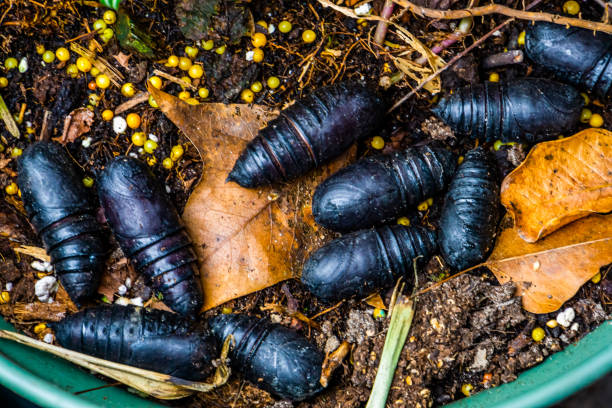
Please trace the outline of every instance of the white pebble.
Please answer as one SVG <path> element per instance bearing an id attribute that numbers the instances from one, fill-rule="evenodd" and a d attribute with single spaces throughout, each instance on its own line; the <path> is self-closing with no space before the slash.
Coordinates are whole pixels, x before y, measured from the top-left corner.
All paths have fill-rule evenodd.
<path id="1" fill-rule="evenodd" d="M 117 293 L 121 296 L 125 295 L 127 292 L 127 287 L 124 285 L 120 285 L 118 288 Z"/>
<path id="2" fill-rule="evenodd" d="M 5 288 L 5 290 L 9 292 L 11 291 L 13 287 L 13 283 L 11 282 L 7 282 Z"/>
<path id="3" fill-rule="evenodd" d="M 575 317 L 575 313 L 574 309 L 570 307 L 559 313 L 556 318 L 557 322 L 562 326 L 568 328 Z"/>
<path id="4" fill-rule="evenodd" d="M 157 143 L 158 141 L 159 143 L 159 138 L 155 135 L 150 133 L 148 136 L 149 139 Z"/>
<path id="5" fill-rule="evenodd" d="M 171 188 L 167 185 L 165 185 L 166 191 L 169 195 L 171 192 Z"/>
<path id="6" fill-rule="evenodd" d="M 46 270 L 46 268 L 43 262 L 36 260 L 32 262 L 31 263 L 31 267 L 36 270 L 41 272 L 45 272 Z"/>
<path id="7" fill-rule="evenodd" d="M 131 288 L 132 284 L 132 281 L 130 277 L 127 277 L 124 284 L 125 284 L 125 285 L 128 289 Z"/>
<path id="8" fill-rule="evenodd" d="M 130 300 L 128 298 L 124 297 L 119 297 L 115 302 L 115 304 L 122 305 L 122 306 L 126 306 L 130 304 Z"/>
<path id="9" fill-rule="evenodd" d="M 579 324 L 576 322 L 575 322 L 571 325 L 570 330 L 573 331 L 578 331 L 579 327 Z"/>
<path id="10" fill-rule="evenodd" d="M 52 276 L 46 276 L 38 280 L 35 284 L 35 294 L 39 301 L 43 302 L 47 302 L 52 299 L 52 294 L 56 291 L 58 287 L 56 278 Z"/>
<path id="11" fill-rule="evenodd" d="M 126 131 L 127 127 L 127 123 L 125 119 L 123 117 L 119 116 L 115 116 L 113 119 L 113 128 L 114 132 L 118 134 L 122 134 Z"/>
<path id="12" fill-rule="evenodd" d="M 251 61 L 253 60 L 254 52 L 255 51 L 247 51 L 245 57 L 247 61 Z"/>
<path id="13" fill-rule="evenodd" d="M 134 158 L 138 158 L 138 154 L 134 153 L 136 152 L 131 152 L 127 155 L 130 157 Z"/>
<path id="14" fill-rule="evenodd" d="M 276 28 L 273 24 L 269 24 L 268 28 L 268 32 L 269 34 L 273 34 L 275 32 Z"/>
<path id="15" fill-rule="evenodd" d="M 48 272 L 52 272 L 53 270 L 53 266 L 52 264 L 48 262 L 44 262 L 43 264 L 45 268 L 45 271 Z"/>
<path id="16" fill-rule="evenodd" d="M 18 71 L 21 73 L 25 73 L 28 69 L 28 62 L 26 57 L 23 57 L 20 61 L 18 67 Z"/>
<path id="17" fill-rule="evenodd" d="M 138 149 L 138 153 L 142 155 L 143 153 L 144 155 L 144 147 L 143 149 L 142 147 Z"/>
<path id="18" fill-rule="evenodd" d="M 131 299 L 131 304 L 133 305 L 142 307 L 143 305 L 143 301 L 141 297 L 136 297 Z"/>
<path id="19" fill-rule="evenodd" d="M 91 146 L 92 138 L 90 137 L 88 137 L 82 140 L 82 146 L 85 148 L 89 148 Z"/>
<path id="20" fill-rule="evenodd" d="M 356 15 L 361 16 L 365 16 L 369 14 L 372 8 L 371 4 L 370 3 L 366 3 L 359 6 L 354 9 Z"/>
<path id="21" fill-rule="evenodd" d="M 44 342 L 49 344 L 53 343 L 54 337 L 55 336 L 51 333 L 47 333 L 43 338 L 43 340 Z"/>
<path id="22" fill-rule="evenodd" d="M 30 121 L 26 121 L 26 127 L 32 127 L 32 122 Z"/>

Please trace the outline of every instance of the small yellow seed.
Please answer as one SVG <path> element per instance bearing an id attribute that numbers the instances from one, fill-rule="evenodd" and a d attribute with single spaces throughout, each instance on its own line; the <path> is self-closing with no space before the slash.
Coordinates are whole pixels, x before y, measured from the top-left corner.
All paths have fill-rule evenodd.
<path id="1" fill-rule="evenodd" d="M 139 147 L 144 145 L 146 140 L 146 135 L 142 132 L 135 132 L 131 137 L 131 141 L 135 146 L 139 146 Z"/>
<path id="2" fill-rule="evenodd" d="M 563 12 L 571 15 L 575 15 L 579 13 L 580 11 L 580 6 L 577 1 L 571 0 L 566 2 L 563 5 Z"/>
<path id="3" fill-rule="evenodd" d="M 14 158 L 18 157 L 22 155 L 23 151 L 21 148 L 15 147 L 11 150 L 11 157 Z"/>
<path id="4" fill-rule="evenodd" d="M 157 163 L 157 160 L 155 156 L 151 156 L 146 159 L 148 165 L 152 167 L 153 166 Z"/>
<path id="5" fill-rule="evenodd" d="M 94 66 L 92 66 L 91 71 L 90 69 L 89 73 L 92 77 L 96 77 L 101 73 L 99 69 Z"/>
<path id="6" fill-rule="evenodd" d="M 257 81 L 253 83 L 250 88 L 253 92 L 257 93 L 261 91 L 262 91 L 263 87 L 262 83 L 259 81 Z"/>
<path id="7" fill-rule="evenodd" d="M 459 165 L 463 163 L 464 159 L 464 156 L 459 156 L 459 157 L 457 161 Z"/>
<path id="8" fill-rule="evenodd" d="M 461 392 L 467 397 L 469 397 L 470 396 L 473 389 L 473 386 L 470 384 L 463 384 L 461 387 Z"/>
<path id="9" fill-rule="evenodd" d="M 214 47 L 214 42 L 213 40 L 209 40 L 205 41 L 202 40 L 202 48 L 207 51 L 209 51 L 213 49 Z"/>
<path id="10" fill-rule="evenodd" d="M 373 316 L 375 319 L 384 318 L 386 315 L 386 313 L 384 309 L 376 308 L 373 311 Z"/>
<path id="11" fill-rule="evenodd" d="M 380 136 L 374 136 L 371 142 L 371 146 L 375 149 L 380 150 L 384 148 L 385 144 L 385 143 L 384 139 Z"/>
<path id="12" fill-rule="evenodd" d="M 90 177 L 84 177 L 82 181 L 84 186 L 88 188 L 92 187 L 94 183 L 94 179 Z"/>
<path id="13" fill-rule="evenodd" d="M 206 99 L 209 95 L 209 90 L 206 88 L 199 88 L 198 91 L 198 96 L 203 99 Z"/>
<path id="14" fill-rule="evenodd" d="M 226 45 L 224 45 L 219 47 L 214 51 L 218 54 L 221 55 L 225 53 L 226 49 Z"/>
<path id="15" fill-rule="evenodd" d="M 184 149 L 182 145 L 176 145 L 172 147 L 170 157 L 172 161 L 177 161 L 182 157 L 184 153 Z"/>
<path id="16" fill-rule="evenodd" d="M 519 35 L 517 39 L 517 41 L 518 45 L 523 46 L 524 46 L 525 42 L 526 32 L 524 31 L 522 31 Z"/>
<path id="17" fill-rule="evenodd" d="M 591 110 L 587 108 L 583 108 L 581 112 L 580 121 L 583 123 L 588 123 L 590 120 L 592 116 L 592 114 Z"/>
<path id="18" fill-rule="evenodd" d="M 198 105 L 199 103 L 200 102 L 196 99 L 192 97 L 187 99 L 184 101 L 191 105 Z"/>
<path id="19" fill-rule="evenodd" d="M 500 140 L 496 140 L 493 146 L 495 151 L 497 151 L 505 144 Z"/>
<path id="20" fill-rule="evenodd" d="M 154 88 L 159 89 L 161 89 L 162 85 L 162 79 L 157 76 L 151 76 L 148 80 Z"/>
<path id="21" fill-rule="evenodd" d="M 178 65 L 179 69 L 183 70 L 184 71 L 188 71 L 191 66 L 192 66 L 192 62 L 189 58 L 185 57 L 179 57 L 179 63 Z"/>
<path id="22" fill-rule="evenodd" d="M 427 211 L 429 207 L 427 200 L 422 202 L 417 206 L 417 209 L 422 212 Z"/>
<path id="23" fill-rule="evenodd" d="M 429 207 L 430 205 L 430 208 L 433 204 L 433 197 L 431 197 L 426 200 L 426 201 Z"/>
<path id="24" fill-rule="evenodd" d="M 598 128 L 602 126 L 604 122 L 603 117 L 599 114 L 592 114 L 592 115 L 589 121 L 589 124 L 591 127 Z"/>
<path id="25" fill-rule="evenodd" d="M 183 91 L 178 94 L 178 98 L 182 100 L 186 100 L 190 98 L 191 96 L 190 92 L 187 91 Z"/>
<path id="26" fill-rule="evenodd" d="M 96 82 L 97 87 L 101 89 L 105 89 L 109 87 L 110 85 L 110 78 L 105 74 L 99 74 L 96 78 L 95 82 Z"/>
<path id="27" fill-rule="evenodd" d="M 36 52 L 38 55 L 42 55 L 46 50 L 43 44 L 37 44 L 36 47 Z"/>
<path id="28" fill-rule="evenodd" d="M 302 34 L 302 39 L 304 43 L 311 43 L 315 41 L 316 39 L 316 34 L 314 31 L 310 30 L 305 30 Z"/>
<path id="29" fill-rule="evenodd" d="M 55 55 L 52 51 L 48 50 L 44 52 L 42 56 L 42 60 L 46 63 L 52 63 L 55 59 Z"/>
<path id="30" fill-rule="evenodd" d="M 601 273 L 598 272 L 596 275 L 591 278 L 591 282 L 595 284 L 599 283 L 601 280 Z"/>
<path id="31" fill-rule="evenodd" d="M 556 319 L 552 319 L 546 322 L 546 326 L 550 328 L 554 328 L 558 326 L 558 323 Z"/>
<path id="32" fill-rule="evenodd" d="M 195 47 L 190 46 L 186 46 L 184 52 L 185 50 L 185 53 L 189 58 L 194 59 L 197 57 L 198 53 L 198 49 Z"/>
<path id="33" fill-rule="evenodd" d="M 500 78 L 498 73 L 494 72 L 492 72 L 489 76 L 489 81 L 492 82 L 499 82 Z"/>
<path id="34" fill-rule="evenodd" d="M 44 323 L 40 323 L 36 325 L 33 330 L 35 332 L 33 333 L 39 334 L 47 328 L 46 324 Z"/>
<path id="35" fill-rule="evenodd" d="M 128 126 L 132 129 L 136 129 L 140 126 L 141 122 L 141 118 L 139 114 L 135 113 L 131 113 L 126 116 L 126 121 Z"/>
<path id="36" fill-rule="evenodd" d="M 154 108 L 158 108 L 159 106 L 155 100 L 154 99 L 152 95 L 150 95 L 148 99 L 148 102 L 150 106 Z"/>
<path id="37" fill-rule="evenodd" d="M 287 33 L 291 31 L 292 29 L 292 24 L 288 21 L 284 20 L 279 23 L 279 31 L 283 33 Z"/>
<path id="38" fill-rule="evenodd" d="M 76 64 L 69 64 L 66 68 L 66 74 L 72 78 L 76 78 L 78 75 L 78 71 L 79 71 Z"/>
<path id="39" fill-rule="evenodd" d="M 165 157 L 162 162 L 162 166 L 167 169 L 171 169 L 173 166 L 173 162 L 169 157 Z"/>
<path id="40" fill-rule="evenodd" d="M 116 21 L 116 13 L 112 10 L 108 10 L 104 12 L 103 16 L 103 20 L 108 24 L 114 24 Z"/>
<path id="41" fill-rule="evenodd" d="M 70 54 L 69 50 L 64 47 L 61 47 L 56 50 L 55 54 L 58 60 L 62 62 L 68 61 L 70 58 Z"/>
<path id="42" fill-rule="evenodd" d="M 2 292 L 0 295 L 0 303 L 8 303 L 10 300 L 10 293 L 7 291 L 2 291 Z"/>
<path id="43" fill-rule="evenodd" d="M 121 91 L 122 95 L 126 97 L 131 97 L 135 95 L 136 89 L 133 83 L 129 82 L 122 84 Z"/>
<path id="44" fill-rule="evenodd" d="M 145 151 L 146 152 L 150 154 L 151 154 L 157 149 L 158 145 L 156 142 L 150 139 L 147 139 L 143 147 Z"/>
<path id="45" fill-rule="evenodd" d="M 585 103 L 585 106 L 589 104 L 590 103 L 590 99 L 588 95 L 587 94 L 583 92 L 584 93 L 580 93 L 580 94 L 583 98 Z"/>
<path id="46" fill-rule="evenodd" d="M 397 224 L 405 226 L 410 226 L 410 220 L 406 217 L 401 217 L 397 219 Z"/>
<path id="47" fill-rule="evenodd" d="M 280 81 L 278 77 L 272 76 L 267 79 L 267 84 L 269 88 L 274 89 L 278 88 L 280 85 Z"/>
<path id="48" fill-rule="evenodd" d="M 268 29 L 268 25 L 266 21 L 262 20 L 259 20 L 256 24 L 266 29 L 266 30 Z"/>
<path id="49" fill-rule="evenodd" d="M 172 56 L 169 56 L 165 65 L 165 66 L 170 67 L 177 67 L 179 63 L 179 57 L 175 55 L 170 55 Z"/>
<path id="50" fill-rule="evenodd" d="M 107 109 L 102 112 L 102 119 L 106 121 L 109 121 L 113 119 L 114 115 L 113 111 Z"/>
<path id="51" fill-rule="evenodd" d="M 241 93 L 241 99 L 246 103 L 252 103 L 254 99 L 254 92 L 249 89 L 244 89 Z"/>
<path id="52" fill-rule="evenodd" d="M 543 328 L 539 327 L 537 327 L 532 330 L 532 334 L 531 334 L 534 341 L 539 342 L 543 340 L 546 335 L 546 334 Z"/>
<path id="53" fill-rule="evenodd" d="M 188 84 L 191 84 L 192 82 L 191 78 L 188 76 L 184 76 L 180 78 L 181 80 L 182 81 Z"/>
<path id="54" fill-rule="evenodd" d="M 222 314 L 231 314 L 233 311 L 234 310 L 230 307 L 223 307 L 222 310 Z"/>
<path id="55" fill-rule="evenodd" d="M 76 65 L 79 71 L 84 72 L 88 72 L 92 69 L 92 65 L 90 61 L 87 58 L 83 57 L 79 57 L 76 61 Z"/>
<path id="56" fill-rule="evenodd" d="M 8 86 L 8 79 L 5 77 L 0 77 L 0 88 L 4 88 Z"/>
<path id="57" fill-rule="evenodd" d="M 254 47 L 258 48 L 263 47 L 266 45 L 267 41 L 265 34 L 258 32 L 254 34 L 253 35 L 251 41 Z"/>
<path id="58" fill-rule="evenodd" d="M 189 68 L 188 73 L 191 78 L 196 79 L 203 77 L 204 71 L 202 67 L 202 66 L 198 64 L 194 64 Z"/>
<path id="59" fill-rule="evenodd" d="M 5 192 L 9 195 L 14 195 L 18 193 L 18 185 L 14 182 L 11 183 L 5 187 Z"/>

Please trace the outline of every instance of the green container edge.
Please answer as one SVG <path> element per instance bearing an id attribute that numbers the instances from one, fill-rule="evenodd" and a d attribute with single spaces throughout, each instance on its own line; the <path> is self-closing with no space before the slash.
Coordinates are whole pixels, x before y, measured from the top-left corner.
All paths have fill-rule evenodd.
<path id="1" fill-rule="evenodd" d="M 447 405 L 448 408 L 475 408 L 486 407 L 507 408 L 546 407 L 559 401 L 597 380 L 612 370 L 612 321 L 607 321 L 575 344 L 569 346 L 564 350 L 549 357 L 542 363 L 521 374 L 515 381 L 479 393 L 472 396 Z M 6 340 L 0 340 L 0 384 L 28 400 L 43 407 L 55 408 L 59 406 L 63 408 L 126 407 L 138 408 L 162 406 L 153 401 L 144 399 L 117 387 L 103 388 L 77 395 L 75 392 L 101 387 L 107 384 L 85 370 L 52 355 Z M 10 324 L 0 318 L 0 329 L 15 330 Z"/>

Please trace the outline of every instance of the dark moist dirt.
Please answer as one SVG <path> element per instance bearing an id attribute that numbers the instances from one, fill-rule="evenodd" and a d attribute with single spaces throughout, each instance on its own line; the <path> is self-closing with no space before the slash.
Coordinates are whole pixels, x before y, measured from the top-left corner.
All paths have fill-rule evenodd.
<path id="1" fill-rule="evenodd" d="M 418 298 L 410 335 L 403 350 L 388 401 L 388 406 L 429 407 L 464 397 L 460 387 L 468 383 L 475 392 L 514 380 L 519 373 L 581 338 L 609 316 L 612 284 L 605 269 L 600 284 L 589 282 L 563 308 L 575 309 L 574 326 L 549 328 L 545 324 L 557 314 L 536 315 L 523 311 L 510 286 L 500 286 L 485 269 L 455 278 Z M 100 119 L 103 109 L 114 109 L 126 100 L 116 87 L 93 91 L 87 90 L 91 75 L 69 78 L 60 62 L 42 66 L 35 49 L 38 43 L 53 51 L 88 30 L 104 10 L 71 1 L 42 6 L 29 2 L 0 3 L 0 59 L 28 56 L 29 70 L 22 74 L 15 70 L 0 72 L 9 79 L 9 86 L 0 91 L 10 111 L 17 114 L 25 103 L 20 139 L 13 138 L 2 124 L 0 134 L 0 180 L 3 197 L 0 203 L 0 289 L 12 284 L 10 303 L 0 305 L 0 313 L 19 328 L 36 338 L 32 327 L 45 319 L 26 320 L 16 312 L 15 304 L 33 303 L 39 309 L 33 290 L 39 273 L 31 267 L 32 258 L 12 251 L 19 244 L 42 246 L 24 215 L 20 198 L 4 194 L 4 187 L 16 179 L 16 164 L 8 152 L 14 147 L 25 149 L 32 141 L 61 136 L 64 118 L 75 108 L 87 106 L 90 93 L 100 95 L 92 130 L 66 146 L 87 174 L 94 177 L 111 157 L 136 151 L 126 135 L 115 135 L 111 123 Z M 247 63 L 243 57 L 251 46 L 248 37 L 229 45 L 223 56 L 200 48 L 197 60 L 204 64 L 206 75 L 193 83 L 210 89 L 209 101 L 238 102 L 241 89 L 256 80 L 263 81 L 265 90 L 255 96 L 255 102 L 277 108 L 316 88 L 343 79 L 361 80 L 373 85 L 396 72 L 390 55 L 395 49 L 387 47 L 377 54 L 364 46 L 376 27 L 374 23 L 355 20 L 321 7 L 316 1 L 252 0 L 240 4 L 251 11 L 254 21 L 263 20 L 276 26 L 276 32 L 268 37 L 264 64 Z M 289 281 L 230 302 L 206 313 L 206 317 L 229 310 L 260 315 L 303 332 L 328 353 L 345 340 L 352 343 L 352 350 L 324 392 L 306 403 L 281 402 L 233 375 L 227 385 L 212 392 L 166 404 L 173 406 L 205 407 L 356 407 L 365 405 L 375 377 L 389 321 L 373 317 L 373 306 L 350 299 L 335 308 L 317 301 L 295 281 Z M 160 111 L 143 102 L 127 112 L 138 112 L 144 120 L 140 130 L 159 137 L 159 148 L 151 155 L 139 155 L 144 160 L 157 160 L 150 168 L 165 184 L 178 209 L 182 210 L 202 171 L 201 160 L 192 145 Z M 146 80 L 156 68 L 179 77 L 185 75 L 179 69 L 163 67 L 163 58 L 171 53 L 182 56 L 185 45 L 194 44 L 183 37 L 173 12 L 175 0 L 125 0 L 124 7 L 155 28 L 162 50 L 159 60 L 151 61 L 132 54 L 124 68 L 116 57 L 125 57 L 114 38 L 100 54 L 143 92 Z M 455 138 L 450 129 L 432 116 L 428 109 L 438 100 L 423 93 L 421 98 L 411 98 L 390 116 L 378 134 L 385 139 L 384 153 L 415 145 L 434 143 L 464 154 L 476 142 Z M 544 69 L 526 62 L 484 71 L 479 64 L 485 57 L 517 47 L 516 40 L 527 22 L 515 21 L 441 75 L 445 90 L 485 80 L 495 70 L 506 83 L 524 75 L 551 77 Z M 133 281 L 125 297 L 148 299 L 153 295 L 117 248 L 109 258 L 100 301 L 117 301 L 117 288 L 129 278 Z M 400 22 L 430 48 L 454 28 L 452 22 L 424 20 L 405 14 Z M 441 53 L 446 61 L 503 20 L 501 16 L 477 18 L 471 37 Z M 494 153 L 503 177 L 525 158 L 528 146 L 503 146 Z M 314 320 L 321 325 L 321 332 L 308 328 L 304 323 L 289 316 L 259 310 L 267 303 L 276 303 L 309 316 L 324 313 Z M 450 271 L 435 257 L 418 276 L 424 287 L 447 277 Z M 435 227 L 441 206 L 441 197 L 436 197 L 429 211 L 408 213 L 411 223 Z M 178 142 L 187 148 L 183 159 L 169 172 L 160 163 Z M 46 316 L 49 321 L 71 310 L 61 291 Z M 209 37 L 218 45 L 227 39 L 227 19 L 218 18 Z M 599 21 L 603 10 L 594 2 L 580 2 L 582 18 Z M 464 7 L 468 1 L 422 0 L 417 3 L 432 7 Z M 604 127 L 611 128 L 612 112 L 606 104 L 596 103 L 588 107 L 604 117 Z M 384 95 L 393 102 L 410 90 L 408 83 L 400 82 Z M 316 43 L 304 45 L 299 37 L 304 28 L 317 31 Z M 549 1 L 535 10 L 560 13 L 563 0 Z M 534 326 L 544 327 L 547 337 L 537 344 L 530 336 Z M 279 76 L 282 85 L 272 93 L 265 85 L 266 77 Z M 293 23 L 293 32 L 283 35 L 278 30 L 278 23 L 286 18 Z M 369 139 L 358 145 L 358 156 L 374 153 Z M 164 80 L 165 91 L 177 95 L 179 86 Z M 386 40 L 402 45 L 401 40 L 390 31 Z M 383 0 L 374 0 L 374 13 L 379 14 Z M 303 59 L 316 50 L 308 70 Z M 91 137 L 91 147 L 83 147 L 82 140 Z M 391 291 L 381 294 L 388 305 Z M 521 2 L 500 2 L 517 8 Z M 152 302 L 151 307 L 165 307 L 162 302 Z M 88 40 L 76 41 L 86 48 Z M 327 37 L 320 43 L 322 28 Z"/>

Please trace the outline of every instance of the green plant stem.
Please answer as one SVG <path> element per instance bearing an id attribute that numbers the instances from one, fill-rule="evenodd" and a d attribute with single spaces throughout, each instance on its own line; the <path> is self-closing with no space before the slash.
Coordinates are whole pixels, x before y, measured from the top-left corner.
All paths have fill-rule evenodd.
<path id="1" fill-rule="evenodd" d="M 14 138 L 20 138 L 20 133 L 16 123 L 8 108 L 5 103 L 3 98 L 0 95 L 0 116 L 4 122 L 8 130 Z"/>
<path id="2" fill-rule="evenodd" d="M 384 408 L 394 376 L 396 367 L 402 350 L 409 332 L 414 314 L 414 302 L 408 298 L 402 295 L 398 299 L 393 308 L 391 319 L 381 357 L 373 388 L 372 388 L 366 408 Z"/>

